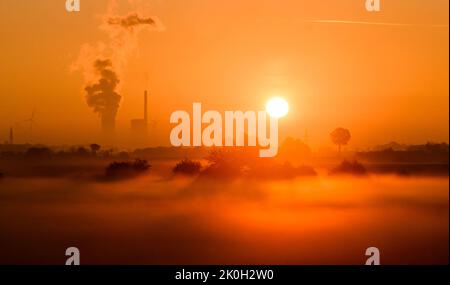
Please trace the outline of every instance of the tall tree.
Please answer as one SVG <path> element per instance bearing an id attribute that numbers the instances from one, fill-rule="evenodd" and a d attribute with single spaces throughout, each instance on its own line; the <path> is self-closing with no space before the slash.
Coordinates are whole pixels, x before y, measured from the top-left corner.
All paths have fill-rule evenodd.
<path id="1" fill-rule="evenodd" d="M 341 152 L 341 147 L 347 145 L 351 137 L 350 131 L 347 129 L 346 129 L 339 127 L 340 128 L 336 128 L 330 135 L 332 142 L 338 146 L 338 151 L 340 155 Z"/>

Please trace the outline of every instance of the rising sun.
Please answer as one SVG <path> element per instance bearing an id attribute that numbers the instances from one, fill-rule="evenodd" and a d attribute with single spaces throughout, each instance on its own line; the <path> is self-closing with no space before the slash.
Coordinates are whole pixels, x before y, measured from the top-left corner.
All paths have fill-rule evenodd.
<path id="1" fill-rule="evenodd" d="M 289 110 L 289 106 L 287 101 L 284 99 L 280 97 L 274 97 L 269 100 L 266 104 L 266 110 L 268 114 L 272 117 L 279 118 L 283 117 L 287 114 Z"/>

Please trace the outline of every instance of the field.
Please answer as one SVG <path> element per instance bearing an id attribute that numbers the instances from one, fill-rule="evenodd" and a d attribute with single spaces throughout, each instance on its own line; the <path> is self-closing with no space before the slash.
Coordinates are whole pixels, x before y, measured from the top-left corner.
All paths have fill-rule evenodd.
<path id="1" fill-rule="evenodd" d="M 0 180 L 0 225 L 0 264 L 65 264 L 65 248 L 72 246 L 80 248 L 82 264 L 323 264 L 365 264 L 365 248 L 376 245 L 380 250 L 382 264 L 448 264 L 449 176 L 436 177 L 369 174 L 361 177 L 343 176 L 330 176 L 321 172 L 316 176 L 265 181 L 243 178 L 218 180 L 205 177 L 173 177 L 168 175 L 170 162 L 160 161 L 153 167 L 161 171 L 153 171 L 133 179 L 109 182 L 67 176 L 45 177 L 5 177 Z"/>

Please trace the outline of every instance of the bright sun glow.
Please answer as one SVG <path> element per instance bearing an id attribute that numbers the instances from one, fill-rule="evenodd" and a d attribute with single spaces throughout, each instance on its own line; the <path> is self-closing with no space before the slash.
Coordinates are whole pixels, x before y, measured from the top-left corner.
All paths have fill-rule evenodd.
<path id="1" fill-rule="evenodd" d="M 266 106 L 266 110 L 268 114 L 272 117 L 278 118 L 283 117 L 288 113 L 289 109 L 288 102 L 284 99 L 280 97 L 274 97 L 276 98 L 272 98 L 267 102 Z"/>

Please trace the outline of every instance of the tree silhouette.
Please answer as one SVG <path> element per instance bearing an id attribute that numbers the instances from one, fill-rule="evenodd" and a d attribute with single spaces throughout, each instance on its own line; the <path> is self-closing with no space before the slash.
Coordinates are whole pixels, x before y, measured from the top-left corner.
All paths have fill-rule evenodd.
<path id="1" fill-rule="evenodd" d="M 340 128 L 336 128 L 330 135 L 332 142 L 338 146 L 338 151 L 340 155 L 341 151 L 341 146 L 346 146 L 351 137 L 350 131 L 348 129 Z"/>
<path id="2" fill-rule="evenodd" d="M 90 147 L 93 154 L 96 155 L 96 153 L 100 150 L 101 146 L 97 144 L 93 143 L 95 144 L 91 144 Z"/>
<path id="3" fill-rule="evenodd" d="M 89 153 L 87 149 L 83 147 L 78 147 L 78 149 L 76 151 L 76 155 L 79 156 L 87 156 Z"/>

